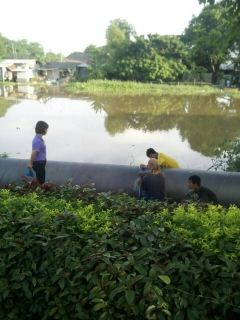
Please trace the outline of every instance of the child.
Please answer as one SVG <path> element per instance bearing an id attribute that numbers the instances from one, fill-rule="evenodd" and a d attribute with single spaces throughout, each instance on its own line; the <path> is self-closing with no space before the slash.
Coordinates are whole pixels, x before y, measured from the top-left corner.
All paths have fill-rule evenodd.
<path id="1" fill-rule="evenodd" d="M 188 178 L 188 185 L 190 190 L 187 195 L 189 198 L 195 201 L 199 201 L 207 203 L 213 202 L 212 203 L 217 205 L 218 204 L 218 200 L 215 194 L 209 189 L 203 186 L 201 186 L 201 181 L 200 177 L 196 175 L 193 175 Z"/>
<path id="2" fill-rule="evenodd" d="M 149 159 L 155 158 L 153 159 L 157 159 L 158 164 L 160 167 L 173 168 L 179 168 L 179 163 L 178 165 L 177 161 L 170 157 L 162 153 L 158 153 L 152 148 L 148 148 L 146 152 L 147 157 L 151 158 Z M 147 165 L 142 164 L 141 163 L 140 168 L 147 168 Z"/>
<path id="3" fill-rule="evenodd" d="M 154 200 L 163 200 L 165 197 L 165 180 L 164 176 L 161 172 L 161 170 L 156 159 L 150 159 L 148 162 L 148 171 L 143 178 L 141 187 L 143 196 L 147 201 L 151 199 Z"/>

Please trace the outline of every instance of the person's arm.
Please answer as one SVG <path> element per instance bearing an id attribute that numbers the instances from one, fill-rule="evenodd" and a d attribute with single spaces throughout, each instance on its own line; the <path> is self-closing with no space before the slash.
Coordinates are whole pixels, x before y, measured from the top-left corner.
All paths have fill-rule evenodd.
<path id="1" fill-rule="evenodd" d="M 140 164 L 140 166 L 138 167 L 143 168 L 147 168 L 148 166 L 144 164 Z"/>
<path id="2" fill-rule="evenodd" d="M 33 162 L 38 152 L 37 150 L 33 150 L 31 154 L 29 163 L 27 167 L 32 169 L 33 166 Z"/>

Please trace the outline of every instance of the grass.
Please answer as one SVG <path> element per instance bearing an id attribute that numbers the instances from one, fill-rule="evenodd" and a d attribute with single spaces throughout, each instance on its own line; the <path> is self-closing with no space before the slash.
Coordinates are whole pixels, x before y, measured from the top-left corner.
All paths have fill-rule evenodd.
<path id="1" fill-rule="evenodd" d="M 78 82 L 62 85 L 66 90 L 75 93 L 83 93 L 100 95 L 104 94 L 115 95 L 120 95 L 125 94 L 129 95 L 152 94 L 158 95 L 165 94 L 193 94 L 195 93 L 200 94 L 219 93 L 224 92 L 216 87 L 209 85 L 204 85 L 204 83 L 197 85 L 180 85 L 176 85 L 161 84 L 143 83 L 127 81 L 127 82 L 116 80 L 91 80 L 87 82 Z"/>

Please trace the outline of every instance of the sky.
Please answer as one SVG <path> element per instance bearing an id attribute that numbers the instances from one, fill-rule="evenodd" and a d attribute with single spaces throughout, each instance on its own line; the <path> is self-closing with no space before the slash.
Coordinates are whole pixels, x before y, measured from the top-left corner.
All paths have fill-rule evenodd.
<path id="1" fill-rule="evenodd" d="M 199 5 L 198 0 L 98 0 L 69 0 L 65 1 L 57 0 L 11 0 L 11 2 L 1 0 L 0 8 L 1 13 L 0 24 L 0 32 L 3 36 L 13 40 L 27 39 L 30 42 L 39 42 L 43 47 L 45 52 L 51 51 L 55 53 L 63 52 L 64 57 L 75 51 L 82 52 L 89 44 L 93 44 L 97 46 L 101 46 L 106 44 L 105 32 L 111 20 L 118 19 L 127 20 L 128 23 L 134 26 L 138 35 L 145 35 L 157 33 L 161 35 L 174 35 L 181 34 L 187 26 L 193 15 L 198 16 L 204 5 Z"/>

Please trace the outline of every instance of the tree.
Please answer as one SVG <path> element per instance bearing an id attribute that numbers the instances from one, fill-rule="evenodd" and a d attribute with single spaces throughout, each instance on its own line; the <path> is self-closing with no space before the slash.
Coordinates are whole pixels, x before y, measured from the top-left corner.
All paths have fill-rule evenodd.
<path id="1" fill-rule="evenodd" d="M 46 53 L 44 57 L 44 62 L 49 63 L 47 62 L 54 61 L 60 61 L 62 58 L 62 54 L 60 53 L 56 54 L 50 51 Z"/>
<path id="2" fill-rule="evenodd" d="M 89 45 L 85 48 L 84 53 L 88 53 L 93 54 L 100 51 L 100 49 L 95 45 L 91 44 Z"/>
<path id="3" fill-rule="evenodd" d="M 163 79 L 175 79 L 180 74 L 184 73 L 186 67 L 182 63 L 175 61 L 171 59 L 168 59 L 163 56 L 159 55 L 153 46 L 151 41 L 143 36 L 138 36 L 136 40 L 129 45 L 127 53 L 122 60 L 117 61 L 117 73 L 122 79 L 129 80 L 129 79 L 133 80 L 142 81 L 142 80 L 149 81 L 157 81 L 162 82 Z"/>
<path id="4" fill-rule="evenodd" d="M 188 54 L 188 52 L 182 41 L 181 41 L 179 36 L 170 36 L 168 35 L 162 36 L 158 34 L 149 34 L 148 37 L 151 46 L 156 50 L 157 54 L 166 58 L 175 60 L 180 61 Z"/>
<path id="5" fill-rule="evenodd" d="M 194 53 L 194 60 L 197 66 L 202 66 L 209 69 L 209 65 L 213 74 L 211 82 L 216 83 L 220 64 L 230 59 L 232 51 L 235 47 L 234 41 L 225 36 L 227 33 L 230 25 L 225 15 L 225 8 L 219 5 L 209 6 L 208 4 L 202 11 L 198 17 L 194 17 L 190 22 L 188 27 L 185 30 L 182 39 L 188 48 L 190 48 Z"/>
<path id="6" fill-rule="evenodd" d="M 226 35 L 224 36 L 234 40 L 237 37 L 239 37 L 240 17 L 240 1 L 238 0 L 221 0 L 220 2 L 216 2 L 219 0 L 199 0 L 200 5 L 201 4 L 205 4 L 216 5 L 216 3 L 219 3 L 222 7 L 226 9 L 225 12 L 226 19 L 229 21 L 230 26 Z"/>
<path id="7" fill-rule="evenodd" d="M 117 19 L 109 22 L 110 24 L 106 31 L 106 41 L 107 39 L 106 49 L 108 58 L 105 66 L 109 77 L 112 78 L 117 78 L 116 70 L 115 67 L 118 60 L 123 59 L 127 52 L 128 48 L 131 43 L 131 36 L 133 39 L 136 34 L 134 27 L 125 20 Z"/>
<path id="8" fill-rule="evenodd" d="M 4 44 L 4 43 L 1 33 L 0 34 L 0 60 L 4 58 L 5 58 L 6 54 L 6 50 Z"/>

